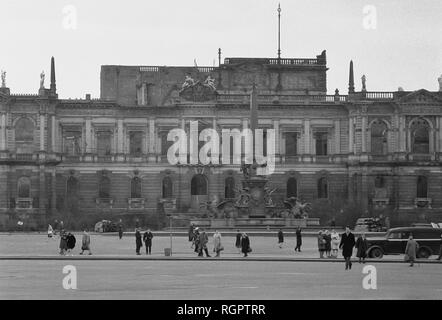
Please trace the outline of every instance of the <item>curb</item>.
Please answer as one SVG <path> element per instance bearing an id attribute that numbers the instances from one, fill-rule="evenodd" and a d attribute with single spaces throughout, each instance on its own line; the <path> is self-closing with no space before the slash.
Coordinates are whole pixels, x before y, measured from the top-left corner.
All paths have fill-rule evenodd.
<path id="1" fill-rule="evenodd" d="M 336 263 L 343 263 L 344 259 L 298 258 L 280 258 L 258 257 L 250 257 L 245 258 L 231 257 L 222 257 L 218 258 L 212 257 L 207 258 L 201 257 L 165 257 L 129 256 L 0 256 L 0 261 L 13 260 L 28 260 L 33 261 L 37 260 L 46 261 L 67 261 L 71 260 L 80 261 L 213 261 L 244 261 L 267 262 L 312 262 L 325 263 L 329 262 Z M 406 264 L 406 262 L 399 260 L 394 260 L 368 259 L 365 264 L 378 263 Z M 415 264 L 442 264 L 442 262 L 437 260 L 416 260 Z M 357 260 L 353 259 L 352 262 L 357 264 Z"/>

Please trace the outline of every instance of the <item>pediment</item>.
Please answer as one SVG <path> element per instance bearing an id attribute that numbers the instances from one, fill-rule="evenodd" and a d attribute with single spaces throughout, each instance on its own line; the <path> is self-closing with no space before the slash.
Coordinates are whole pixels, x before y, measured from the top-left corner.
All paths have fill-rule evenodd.
<path id="1" fill-rule="evenodd" d="M 401 103 L 427 104 L 442 103 L 442 97 L 439 96 L 427 90 L 423 89 L 417 91 L 415 91 L 408 94 L 400 98 L 399 101 Z"/>

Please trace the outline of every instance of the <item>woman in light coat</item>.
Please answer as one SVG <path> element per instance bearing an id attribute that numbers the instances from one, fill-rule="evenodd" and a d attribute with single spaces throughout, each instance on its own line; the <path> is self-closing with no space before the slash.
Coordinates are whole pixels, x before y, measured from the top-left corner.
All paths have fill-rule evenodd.
<path id="1" fill-rule="evenodd" d="M 340 237 L 338 233 L 334 230 L 332 230 L 331 235 L 331 246 L 332 256 L 336 258 L 338 255 L 340 241 Z"/>
<path id="2" fill-rule="evenodd" d="M 220 255 L 220 253 L 223 249 L 221 242 L 221 233 L 216 230 L 213 236 L 214 246 L 214 250 L 212 250 L 216 253 L 216 257 L 219 257 Z"/>

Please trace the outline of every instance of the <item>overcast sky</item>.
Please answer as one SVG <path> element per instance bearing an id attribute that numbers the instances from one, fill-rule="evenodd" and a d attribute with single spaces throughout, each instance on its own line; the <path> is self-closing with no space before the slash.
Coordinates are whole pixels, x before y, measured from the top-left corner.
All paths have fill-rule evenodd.
<path id="1" fill-rule="evenodd" d="M 7 70 L 7 84 L 13 93 L 37 93 L 41 71 L 45 70 L 47 88 L 49 84 L 50 57 L 55 55 L 58 94 L 62 98 L 84 97 L 87 92 L 98 98 L 100 66 L 106 64 L 131 65 L 193 65 L 195 58 L 199 66 L 211 66 L 217 62 L 217 49 L 222 47 L 223 57 L 277 57 L 277 0 L 109 0 L 105 1 L 75 0 L 70 1 L 58 0 L 1 0 L 0 28 L 1 32 L 0 69 Z M 366 73 L 368 91 L 392 91 L 401 86 L 406 90 L 426 89 L 434 91 L 438 89 L 437 77 L 442 74 L 442 0 L 281 0 L 281 46 L 283 58 L 313 58 L 326 48 L 328 61 L 328 91 L 331 95 L 336 87 L 343 93 L 347 93 L 348 67 L 350 59 L 354 60 L 356 87 L 360 91 L 360 77 Z M 375 30 L 364 28 L 372 12 L 373 5 L 377 14 Z M 69 5 L 75 7 L 77 19 L 76 29 L 72 29 L 72 16 Z"/>

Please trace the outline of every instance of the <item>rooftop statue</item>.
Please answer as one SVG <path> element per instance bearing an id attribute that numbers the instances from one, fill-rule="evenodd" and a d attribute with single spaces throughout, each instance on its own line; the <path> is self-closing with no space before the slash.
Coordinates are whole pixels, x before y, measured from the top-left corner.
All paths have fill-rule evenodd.
<path id="1" fill-rule="evenodd" d="M 6 87 L 6 71 L 2 70 L 1 73 L 1 79 L 2 83 L 1 87 L 4 88 Z"/>
<path id="2" fill-rule="evenodd" d="M 438 78 L 439 86 L 439 91 L 442 91 L 442 75 Z"/>
<path id="3" fill-rule="evenodd" d="M 195 85 L 195 80 L 191 77 L 188 75 L 186 75 L 185 78 L 185 80 L 182 86 L 182 89 L 180 90 L 183 90 L 194 85 Z"/>
<path id="4" fill-rule="evenodd" d="M 364 91 L 365 93 L 366 89 L 366 77 L 364 74 L 361 79 L 362 81 L 362 91 Z"/>
<path id="5" fill-rule="evenodd" d="M 215 80 L 216 79 L 212 78 L 209 74 L 204 82 L 204 85 L 208 87 L 213 90 L 216 90 L 215 84 Z"/>
<path id="6" fill-rule="evenodd" d="M 43 70 L 40 75 L 40 89 L 43 89 L 44 87 L 45 74 Z"/>

